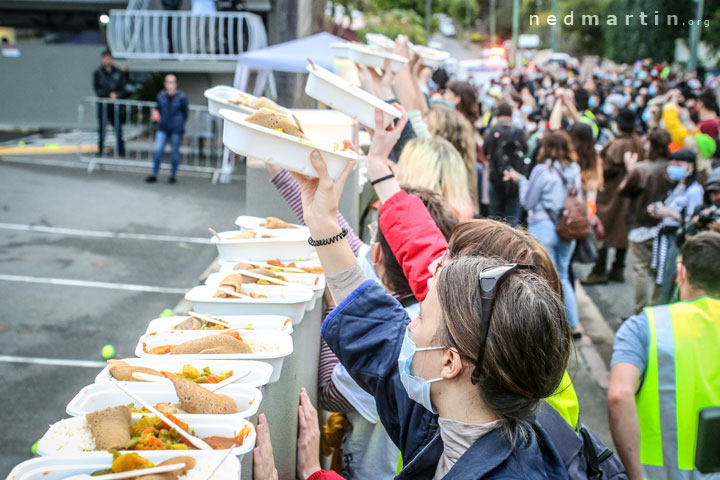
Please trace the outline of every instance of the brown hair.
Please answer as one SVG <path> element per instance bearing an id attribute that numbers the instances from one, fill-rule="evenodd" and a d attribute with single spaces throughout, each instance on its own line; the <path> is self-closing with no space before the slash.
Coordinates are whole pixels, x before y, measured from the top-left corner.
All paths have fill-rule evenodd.
<path id="1" fill-rule="evenodd" d="M 511 262 L 535 265 L 554 291 L 562 297 L 563 293 L 560 279 L 555 266 L 548 253 L 539 242 L 526 231 L 496 220 L 486 219 L 476 219 L 457 224 L 449 241 L 447 253 L 449 259 L 466 256 L 487 256 L 501 259 L 505 262 Z"/>
<path id="2" fill-rule="evenodd" d="M 418 196 L 447 240 L 449 239 L 454 228 L 458 222 L 458 217 L 450 208 L 442 195 L 426 188 L 403 185 L 402 189 L 409 194 Z M 401 266 L 397 260 L 378 223 L 377 235 L 375 239 L 380 245 L 383 256 L 383 264 L 385 271 L 383 282 L 389 291 L 397 295 L 404 295 L 412 293 L 410 286 Z"/>
<path id="3" fill-rule="evenodd" d="M 670 155 L 669 146 L 672 140 L 669 132 L 663 128 L 654 128 L 648 135 L 648 140 L 650 144 L 650 149 L 647 157 L 651 160 L 662 159 L 668 159 Z"/>
<path id="4" fill-rule="evenodd" d="M 689 237 L 683 246 L 682 251 L 682 263 L 687 270 L 688 280 L 693 288 L 700 290 L 714 296 L 720 295 L 720 251 L 720 233 L 708 231 L 706 231 L 690 237 Z"/>
<path id="5" fill-rule="evenodd" d="M 538 155 L 537 164 L 543 163 L 548 159 L 556 161 L 566 162 L 574 162 L 578 159 L 570 137 L 565 131 L 559 130 L 555 130 L 547 133 L 543 136 L 542 143 Z"/>
<path id="6" fill-rule="evenodd" d="M 489 327 L 481 369 L 478 380 L 478 388 L 486 406 L 502 418 L 508 433 L 513 433 L 518 425 L 527 420 L 541 400 L 553 394 L 559 386 L 568 362 L 572 343 L 570 329 L 565 319 L 563 301 L 541 274 L 528 270 L 517 270 L 507 277 L 497 290 Z M 474 369 L 481 342 L 479 325 L 482 306 L 478 280 L 484 268 L 503 264 L 506 260 L 477 257 L 462 257 L 451 261 L 440 270 L 436 284 L 438 297 L 442 310 L 444 326 L 439 328 L 438 335 L 445 345 L 453 347 L 472 364 L 470 370 Z"/>
<path id="7" fill-rule="evenodd" d="M 473 124 L 480 116 L 478 101 L 478 95 L 476 90 L 470 83 L 461 81 L 452 81 L 447 84 L 447 88 L 460 98 L 460 102 L 455 108 L 461 113 Z"/>
<path id="8" fill-rule="evenodd" d="M 591 183 L 595 186 L 594 189 L 599 190 L 603 185 L 603 173 L 602 164 L 598 154 L 595 149 L 593 131 L 591 126 L 582 122 L 577 122 L 571 126 L 569 131 L 575 151 L 577 155 L 577 162 L 580 167 L 582 183 L 582 191 L 587 193 Z"/>

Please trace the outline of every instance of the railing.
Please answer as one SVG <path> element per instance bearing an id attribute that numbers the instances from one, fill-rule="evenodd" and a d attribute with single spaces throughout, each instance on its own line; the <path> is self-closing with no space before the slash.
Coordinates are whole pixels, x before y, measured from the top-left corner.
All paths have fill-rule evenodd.
<path id="1" fill-rule="evenodd" d="M 111 10 L 107 33 L 108 46 L 115 57 L 127 59 L 172 60 L 235 60 L 240 52 L 267 47 L 267 34 L 261 16 L 245 12 L 220 12 L 213 14 L 195 15 L 188 11 L 118 10 Z"/>
<path id="2" fill-rule="evenodd" d="M 77 137 L 78 155 L 88 163 L 88 172 L 91 173 L 104 164 L 118 166 L 152 168 L 157 125 L 152 111 L 157 107 L 155 102 L 127 100 L 113 100 L 108 98 L 86 97 L 78 107 L 78 120 L 83 129 Z M 206 106 L 190 105 L 182 143 L 180 147 L 181 160 L 179 170 L 207 174 L 212 177 L 213 184 L 220 179 L 223 160 L 222 127 L 221 120 L 209 114 Z M 170 142 L 166 144 L 161 169 L 170 168 Z M 103 143 L 103 150 L 96 153 L 86 153 L 100 143 L 100 132 L 104 128 Z"/>

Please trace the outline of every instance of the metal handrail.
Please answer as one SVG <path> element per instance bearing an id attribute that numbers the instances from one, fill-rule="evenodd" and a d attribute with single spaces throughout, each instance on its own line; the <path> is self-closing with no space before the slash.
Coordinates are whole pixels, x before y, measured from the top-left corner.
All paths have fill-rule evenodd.
<path id="1" fill-rule="evenodd" d="M 108 46 L 115 57 L 127 59 L 166 60 L 236 60 L 238 54 L 244 51 L 267 47 L 267 34 L 261 16 L 246 12 L 219 12 L 211 14 L 194 14 L 188 11 L 136 10 L 111 10 L 107 33 Z"/>

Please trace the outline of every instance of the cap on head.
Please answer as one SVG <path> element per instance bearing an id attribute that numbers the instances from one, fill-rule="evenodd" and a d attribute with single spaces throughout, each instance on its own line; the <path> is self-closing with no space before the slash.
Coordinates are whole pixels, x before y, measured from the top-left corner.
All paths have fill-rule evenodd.
<path id="1" fill-rule="evenodd" d="M 506 102 L 503 102 L 496 107 L 496 115 L 499 116 L 508 116 L 508 117 L 512 116 L 512 108 L 510 104 Z"/>

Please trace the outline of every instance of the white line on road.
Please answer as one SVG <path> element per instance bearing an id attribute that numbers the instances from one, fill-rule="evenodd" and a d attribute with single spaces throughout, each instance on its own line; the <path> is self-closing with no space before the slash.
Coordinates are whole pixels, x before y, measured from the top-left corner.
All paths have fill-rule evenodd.
<path id="1" fill-rule="evenodd" d="M 27 276 L 23 275 L 18 275 L 0 274 L 0 280 L 19 282 L 37 283 L 83 287 L 102 288 L 109 289 L 171 294 L 184 294 L 190 289 L 163 287 L 159 287 L 143 285 L 90 281 L 56 278 Z"/>
<path id="2" fill-rule="evenodd" d="M 171 242 L 179 242 L 201 244 L 212 244 L 211 240 L 206 238 L 151 234 L 115 232 L 53 227 L 38 225 L 7 223 L 0 223 L 0 229 L 23 231 L 76 236 L 83 236 L 101 238 L 109 238 L 143 240 Z"/>
<path id="3" fill-rule="evenodd" d="M 106 362 L 97 361 L 79 360 L 57 359 L 37 357 L 28 357 L 4 355 L 0 355 L 0 362 L 13 363 L 24 363 L 48 365 L 94 368 L 101 368 L 106 366 Z"/>

